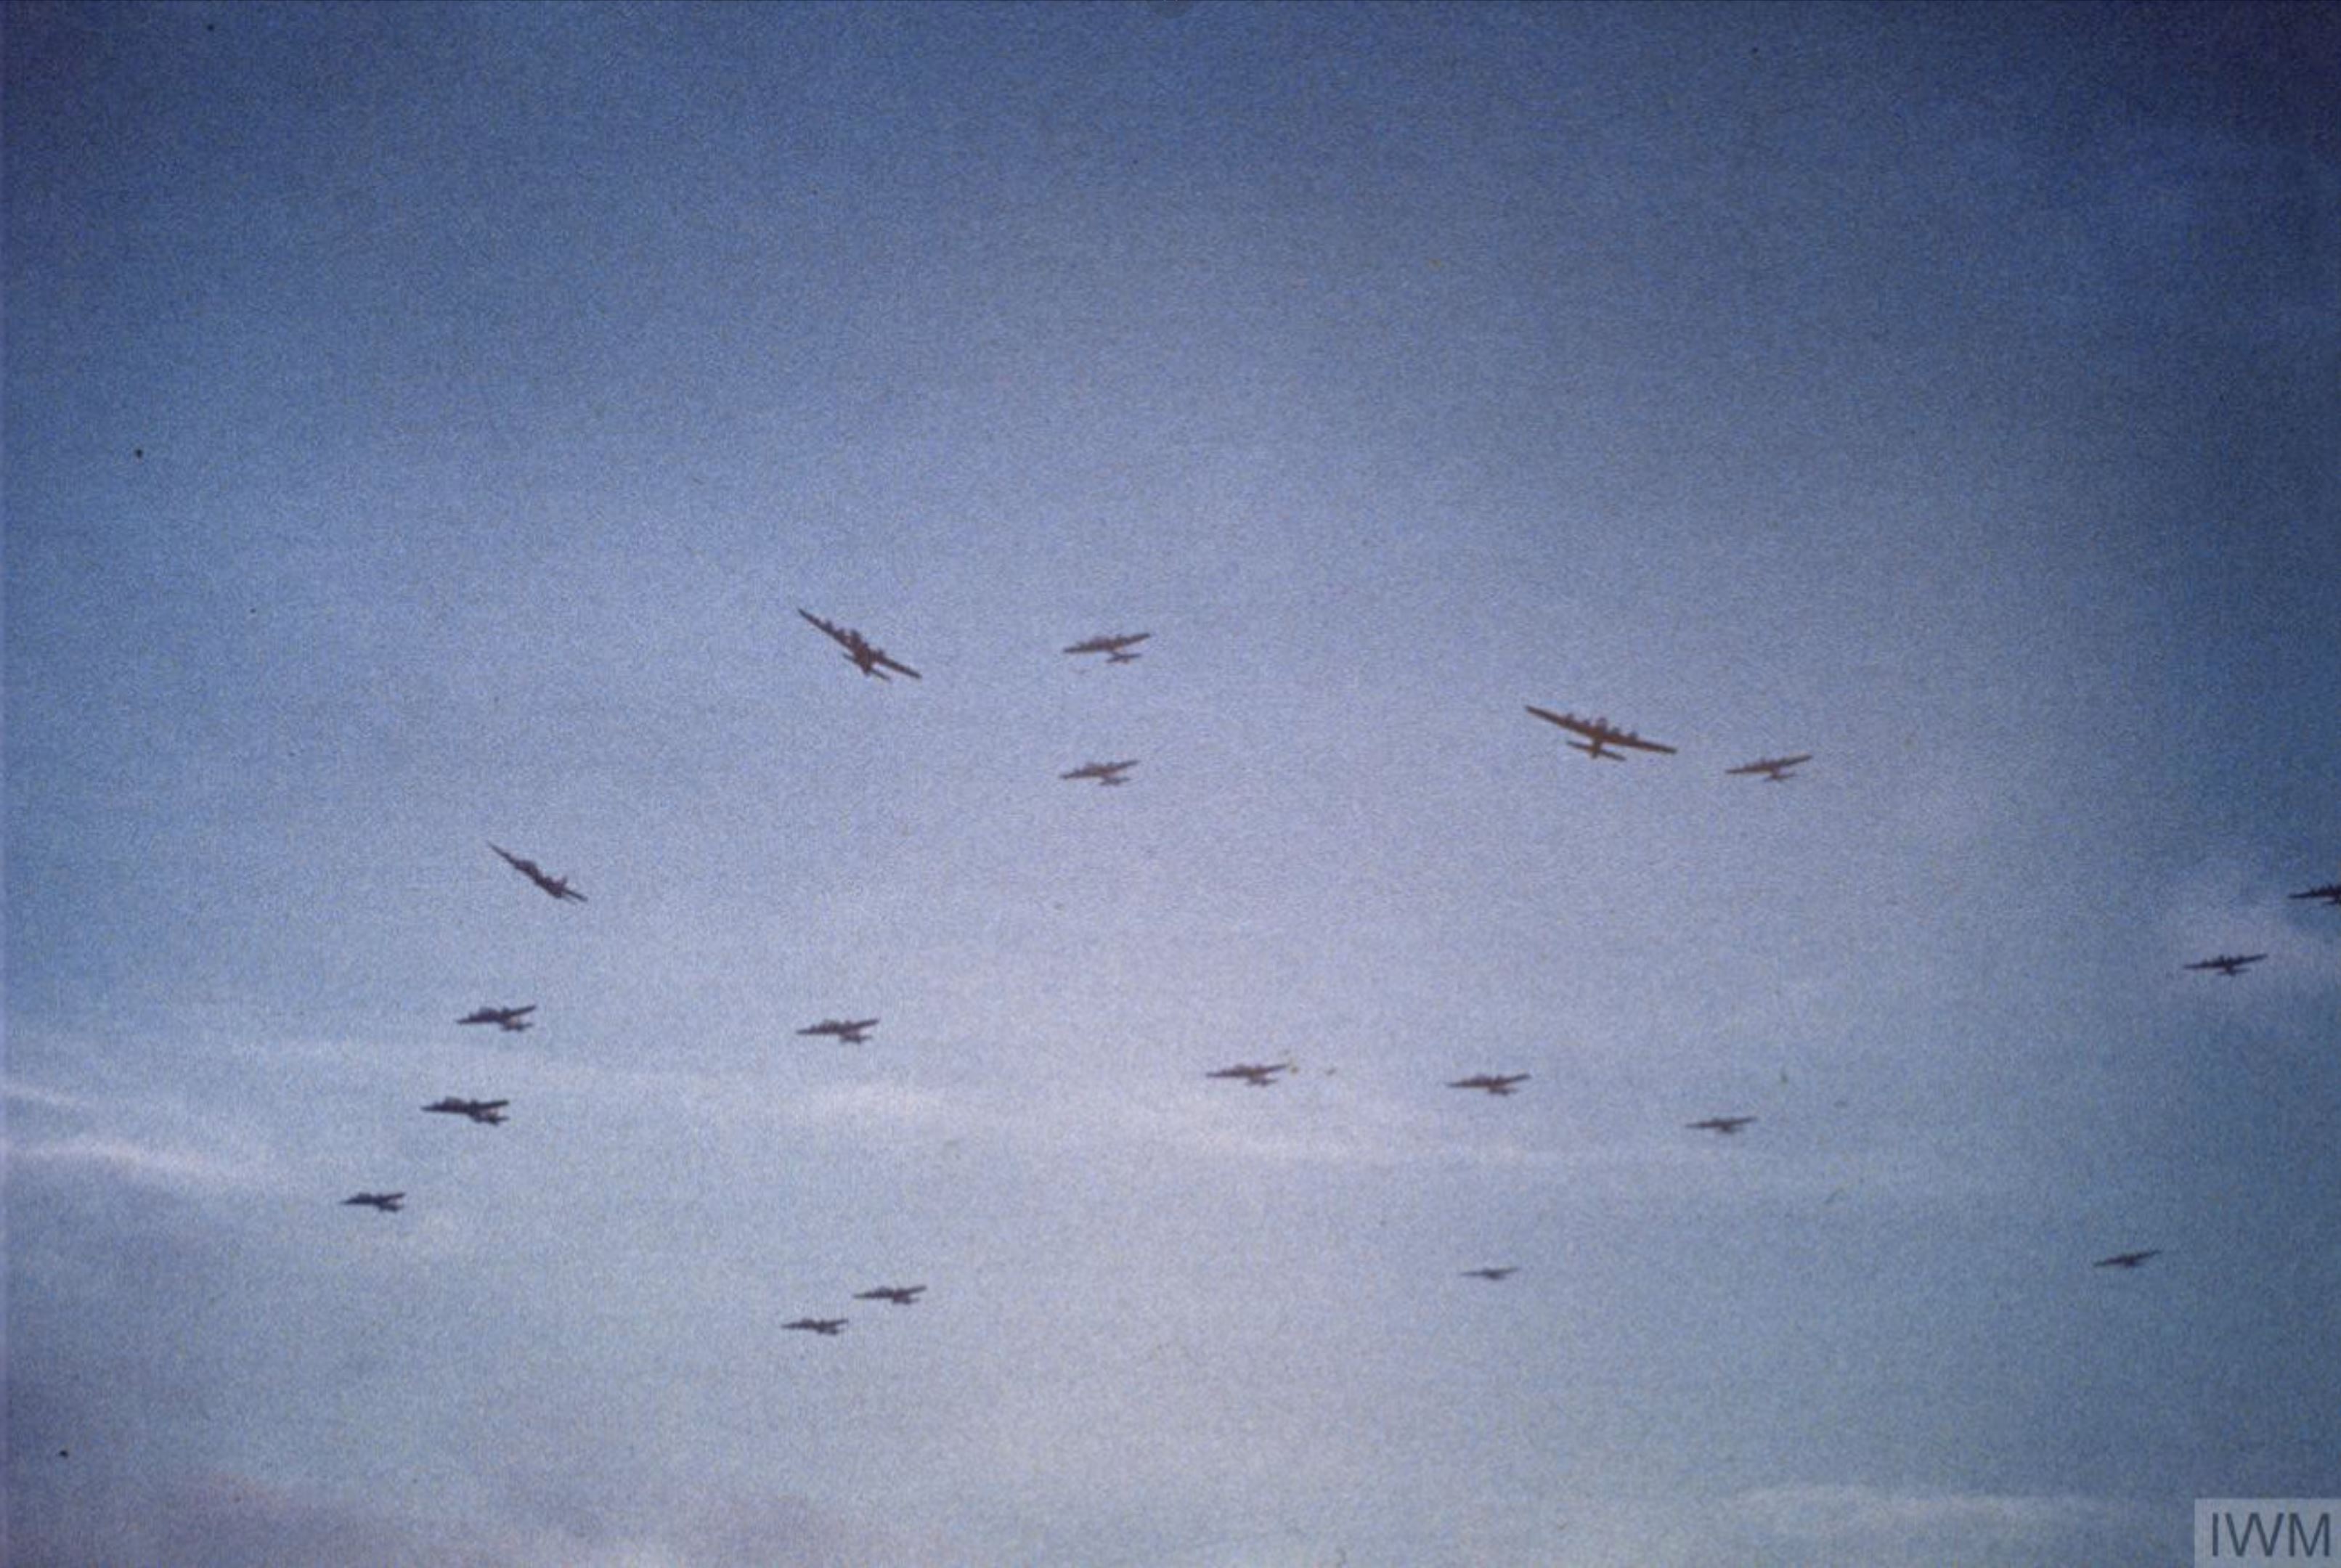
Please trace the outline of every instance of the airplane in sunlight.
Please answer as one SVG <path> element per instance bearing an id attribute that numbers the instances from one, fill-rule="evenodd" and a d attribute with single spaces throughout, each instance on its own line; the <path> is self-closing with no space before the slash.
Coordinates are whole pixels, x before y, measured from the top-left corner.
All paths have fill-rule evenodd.
<path id="1" fill-rule="evenodd" d="M 1076 655 L 1104 652 L 1110 664 L 1120 664 L 1136 661 L 1142 655 L 1131 650 L 1136 644 L 1148 639 L 1151 633 L 1142 632 L 1137 634 L 1096 636 L 1067 647 L 1061 650 L 1064 654 Z"/>
<path id="2" fill-rule="evenodd" d="M 1518 1271 L 1516 1265 L 1507 1265 L 1477 1268 L 1462 1272 L 1461 1277 L 1470 1277 L 1494 1282 L 1500 1282 Z"/>
<path id="3" fill-rule="evenodd" d="M 2235 978 L 2249 966 L 2264 960 L 2268 955 L 2265 953 L 2245 955 L 2222 955 L 2183 966 L 2187 970 L 2206 971 L 2216 971 L 2226 978 Z"/>
<path id="4" fill-rule="evenodd" d="M 507 1099 L 482 1101 L 448 1097 L 423 1107 L 425 1112 L 463 1116 L 481 1125 L 500 1125 L 508 1119 L 503 1111 L 511 1102 Z"/>
<path id="5" fill-rule="evenodd" d="M 2139 1251 L 2122 1253 L 2097 1260 L 2091 1266 L 2099 1268 L 2136 1269 L 2150 1259 L 2160 1255 L 2161 1249 L 2147 1249 Z"/>
<path id="6" fill-rule="evenodd" d="M 1712 1131 L 1723 1136 L 1736 1135 L 1758 1119 L 1752 1115 L 1714 1116 L 1685 1125 L 1690 1129 Z"/>
<path id="7" fill-rule="evenodd" d="M 1614 726 L 1604 718 L 1585 719 L 1568 713 L 1558 713 L 1529 704 L 1526 711 L 1585 739 L 1568 740 L 1569 747 L 1586 752 L 1590 759 L 1625 759 L 1619 747 L 1663 754 L 1675 754 L 1676 748 L 1643 739 L 1633 731 Z"/>
<path id="8" fill-rule="evenodd" d="M 782 1325 L 784 1330 L 808 1332 L 825 1336 L 834 1336 L 840 1334 L 849 1320 L 842 1318 L 819 1318 L 804 1317 Z"/>
<path id="9" fill-rule="evenodd" d="M 922 1284 L 905 1287 L 886 1286 L 877 1287 L 855 1294 L 854 1300 L 883 1301 L 899 1305 L 916 1305 L 919 1297 L 928 1287 Z"/>
<path id="10" fill-rule="evenodd" d="M 915 680 L 921 679 L 919 672 L 892 658 L 852 629 L 841 627 L 800 608 L 798 613 L 807 621 L 841 644 L 845 650 L 843 656 L 865 675 L 886 680 L 891 678 L 884 671 L 891 670 Z"/>
<path id="11" fill-rule="evenodd" d="M 566 878 L 549 876 L 532 859 L 514 855 L 490 842 L 489 847 L 515 869 L 556 900 L 586 902 L 586 896 L 571 887 Z"/>
<path id="12" fill-rule="evenodd" d="M 869 1031 L 880 1022 L 878 1017 L 858 1020 L 825 1019 L 814 1025 L 795 1031 L 799 1037 L 833 1036 L 840 1044 L 867 1043 Z"/>
<path id="13" fill-rule="evenodd" d="M 455 1021 L 460 1025 L 494 1025 L 503 1032 L 523 1032 L 533 1026 L 526 1016 L 537 1010 L 537 1004 L 513 1007 L 482 1007 Z"/>
<path id="14" fill-rule="evenodd" d="M 2341 881 L 2323 885 L 2288 895 L 2289 898 L 2296 900 L 2318 900 L 2341 908 Z"/>
<path id="15" fill-rule="evenodd" d="M 1812 759 L 1812 754 L 1800 754 L 1788 757 L 1760 759 L 1747 764 L 1725 769 L 1727 776 L 1762 776 L 1768 782 L 1784 781 L 1795 776 L 1790 770 Z"/>
<path id="16" fill-rule="evenodd" d="M 342 1201 L 343 1206 L 371 1206 L 384 1213 L 394 1214 L 400 1212 L 405 1194 L 402 1192 L 382 1193 L 362 1192 Z"/>
<path id="17" fill-rule="evenodd" d="M 1059 776 L 1061 779 L 1073 780 L 1095 779 L 1101 787 L 1117 787 L 1127 783 L 1126 771 L 1139 764 L 1136 759 L 1111 762 L 1089 762 Z"/>
<path id="18" fill-rule="evenodd" d="M 1239 1064 L 1207 1073 L 1205 1077 L 1216 1079 L 1241 1080 L 1252 1087 L 1269 1087 L 1277 1081 L 1275 1074 L 1296 1071 L 1293 1063 L 1262 1064 Z"/>
<path id="19" fill-rule="evenodd" d="M 1445 1087 L 1480 1090 L 1498 1097 L 1508 1097 L 1517 1092 L 1517 1086 L 1528 1080 L 1530 1075 L 1523 1073 L 1513 1075 L 1477 1075 L 1448 1083 Z"/>

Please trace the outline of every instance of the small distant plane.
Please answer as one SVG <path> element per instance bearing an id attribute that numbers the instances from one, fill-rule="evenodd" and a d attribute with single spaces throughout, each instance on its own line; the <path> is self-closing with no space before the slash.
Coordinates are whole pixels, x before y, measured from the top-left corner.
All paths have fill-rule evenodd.
<path id="1" fill-rule="evenodd" d="M 1518 1271 L 1516 1265 L 1504 1266 L 1484 1267 L 1463 1271 L 1461 1277 L 1473 1277 L 1493 1282 L 1500 1282 Z"/>
<path id="2" fill-rule="evenodd" d="M 1110 762 L 1089 762 L 1059 776 L 1061 779 L 1073 780 L 1095 779 L 1101 787 L 1117 787 L 1127 783 L 1126 771 L 1139 764 L 1137 759 Z"/>
<path id="3" fill-rule="evenodd" d="M 1452 1088 L 1482 1090 L 1497 1097 L 1508 1097 L 1517 1092 L 1517 1086 L 1529 1078 L 1530 1075 L 1524 1073 L 1514 1075 L 1477 1075 L 1448 1083 L 1445 1087 Z"/>
<path id="4" fill-rule="evenodd" d="M 523 1032 L 533 1026 L 526 1016 L 537 1010 L 537 1005 L 532 1005 L 512 1007 L 483 1006 L 456 1021 L 459 1025 L 494 1025 L 505 1032 Z"/>
<path id="5" fill-rule="evenodd" d="M 1736 1135 L 1758 1119 L 1752 1115 L 1714 1116 L 1685 1125 L 1690 1129 L 1712 1131 L 1724 1136 Z"/>
<path id="6" fill-rule="evenodd" d="M 1207 1073 L 1205 1077 L 1215 1079 L 1242 1080 L 1251 1087 L 1270 1087 L 1276 1080 L 1275 1075 L 1296 1070 L 1292 1063 L 1271 1064 L 1239 1064 Z"/>
<path id="7" fill-rule="evenodd" d="M 1095 636 L 1067 647 L 1061 651 L 1070 655 L 1105 653 L 1109 663 L 1119 664 L 1134 661 L 1142 656 L 1129 650 L 1151 636 L 1149 631 L 1135 634 Z"/>
<path id="8" fill-rule="evenodd" d="M 448 1097 L 423 1107 L 425 1112 L 463 1116 L 481 1125 L 500 1125 L 508 1119 L 503 1111 L 511 1102 L 507 1099 L 482 1101 Z"/>
<path id="9" fill-rule="evenodd" d="M 2341 908 L 2341 881 L 2324 885 L 2287 895 L 2290 898 L 2297 900 L 2320 900 Z"/>
<path id="10" fill-rule="evenodd" d="M 784 1330 L 804 1331 L 826 1336 L 834 1336 L 840 1334 L 849 1320 L 842 1318 L 817 1318 L 804 1317 L 782 1325 Z"/>
<path id="11" fill-rule="evenodd" d="M 549 876 L 532 859 L 513 855 L 491 842 L 489 847 L 515 869 L 526 877 L 540 888 L 557 900 L 584 902 L 587 896 L 571 887 L 566 878 Z"/>
<path id="12" fill-rule="evenodd" d="M 899 1305 L 916 1305 L 919 1296 L 928 1288 L 924 1284 L 903 1287 L 882 1286 L 858 1293 L 854 1296 L 855 1300 L 883 1301 Z"/>
<path id="13" fill-rule="evenodd" d="M 1760 759 L 1747 764 L 1725 769 L 1727 776 L 1748 776 L 1761 775 L 1769 782 L 1784 781 L 1794 776 L 1790 769 L 1811 760 L 1813 754 L 1800 754 L 1788 757 Z"/>
<path id="14" fill-rule="evenodd" d="M 1676 748 L 1643 739 L 1634 732 L 1613 725 L 1605 718 L 1581 719 L 1569 713 L 1558 713 L 1532 705 L 1527 705 L 1527 712 L 1584 738 L 1566 742 L 1569 747 L 1586 752 L 1590 759 L 1625 759 L 1618 748 L 1626 748 L 1663 754 L 1675 754 Z"/>
<path id="15" fill-rule="evenodd" d="M 859 1020 L 825 1019 L 812 1026 L 799 1029 L 796 1034 L 801 1037 L 834 1036 L 840 1044 L 866 1043 L 869 1031 L 880 1022 L 878 1017 Z"/>
<path id="16" fill-rule="evenodd" d="M 2139 1251 L 2121 1253 L 2096 1261 L 2092 1266 L 2101 1268 L 2112 1268 L 2133 1269 L 2137 1268 L 2149 1259 L 2160 1255 L 2161 1249 L 2147 1249 Z"/>
<path id="17" fill-rule="evenodd" d="M 845 650 L 843 656 L 865 675 L 886 680 L 891 678 L 884 671 L 891 670 L 913 679 L 921 679 L 919 672 L 892 658 L 852 629 L 841 627 L 800 608 L 798 612 L 804 620 L 841 644 Z"/>
<path id="18" fill-rule="evenodd" d="M 405 1193 L 402 1192 L 384 1193 L 361 1192 L 342 1201 L 344 1206 L 372 1206 L 383 1212 L 393 1214 L 400 1212 Z"/>
<path id="19" fill-rule="evenodd" d="M 2215 970 L 2226 978 L 2236 978 L 2248 966 L 2263 960 L 2269 956 L 2265 953 L 2245 955 L 2221 955 L 2208 959 L 2189 963 L 2184 966 L 2187 970 L 2206 971 Z"/>

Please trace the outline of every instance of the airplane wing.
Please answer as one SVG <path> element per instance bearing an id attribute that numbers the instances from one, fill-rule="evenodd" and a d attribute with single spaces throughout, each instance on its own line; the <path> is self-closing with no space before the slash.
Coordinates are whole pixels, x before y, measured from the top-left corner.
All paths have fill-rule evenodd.
<path id="1" fill-rule="evenodd" d="M 843 629 L 800 607 L 798 612 L 805 620 L 849 650 L 854 649 L 855 640 Z"/>
<path id="2" fill-rule="evenodd" d="M 869 651 L 873 662 L 896 671 L 912 679 L 923 679 L 918 671 L 872 647 Z"/>
<path id="3" fill-rule="evenodd" d="M 1668 745 L 1646 739 L 1629 731 L 1611 731 L 1603 737 L 1605 743 L 1614 747 L 1626 747 L 1662 754 L 1676 754 L 1677 749 Z"/>
<path id="4" fill-rule="evenodd" d="M 1527 705 L 1527 711 L 1549 722 L 1589 739 L 1608 739 L 1603 730 L 1577 719 L 1572 715 L 1557 713 L 1533 705 Z"/>

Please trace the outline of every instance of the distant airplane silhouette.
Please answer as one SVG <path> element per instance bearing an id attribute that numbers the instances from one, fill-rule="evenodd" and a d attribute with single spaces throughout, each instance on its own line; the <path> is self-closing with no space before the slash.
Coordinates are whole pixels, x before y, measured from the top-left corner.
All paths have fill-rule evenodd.
<path id="1" fill-rule="evenodd" d="M 1569 713 L 1558 713 L 1532 705 L 1527 705 L 1527 712 L 1584 738 L 1567 741 L 1568 746 L 1587 753 L 1589 759 L 1625 759 L 1617 748 L 1627 748 L 1664 754 L 1675 754 L 1676 748 L 1642 739 L 1636 732 L 1612 725 L 1604 717 L 1586 720 Z"/>
<path id="2" fill-rule="evenodd" d="M 800 608 L 798 613 L 807 621 L 841 644 L 844 650 L 843 657 L 867 676 L 873 676 L 882 680 L 890 680 L 885 671 L 891 670 L 915 680 L 921 679 L 918 671 L 889 656 L 852 629 L 839 626 Z"/>
<path id="3" fill-rule="evenodd" d="M 1110 762 L 1089 762 L 1059 776 L 1061 779 L 1071 780 L 1095 779 L 1101 787 L 1117 787 L 1127 783 L 1126 771 L 1139 764 L 1136 759 Z"/>
<path id="4" fill-rule="evenodd" d="M 1784 781 L 1795 775 L 1789 770 L 1812 759 L 1812 754 L 1801 754 L 1788 757 L 1761 759 L 1752 762 L 1726 769 L 1726 775 L 1761 775 L 1769 782 Z"/>
<path id="5" fill-rule="evenodd" d="M 782 1325 L 784 1330 L 804 1331 L 826 1336 L 833 1336 L 839 1335 L 849 1320 L 844 1318 L 814 1318 L 807 1317 L 794 1320 Z"/>
<path id="6" fill-rule="evenodd" d="M 571 887 L 565 877 L 553 877 L 547 874 L 532 859 L 514 855 L 490 842 L 489 847 L 514 868 L 526 877 L 540 888 L 557 900 L 586 902 L 586 896 Z"/>
<path id="7" fill-rule="evenodd" d="M 1151 636 L 1148 631 L 1135 634 L 1096 636 L 1067 647 L 1061 650 L 1064 654 L 1076 655 L 1091 653 L 1105 653 L 1109 663 L 1118 664 L 1134 661 L 1142 656 L 1130 650 Z"/>
<path id="8" fill-rule="evenodd" d="M 2131 1269 L 2137 1268 L 2151 1258 L 2160 1255 L 2161 1249 L 2148 1249 L 2139 1251 L 2122 1253 L 2097 1260 L 2093 1264 L 2092 1267 Z"/>
<path id="9" fill-rule="evenodd" d="M 2324 885 L 2287 895 L 2290 898 L 2297 900 L 2319 900 L 2341 908 L 2341 881 Z"/>
<path id="10" fill-rule="evenodd" d="M 880 1022 L 878 1017 L 856 1020 L 825 1019 L 814 1025 L 796 1030 L 799 1037 L 833 1036 L 841 1044 L 866 1043 L 869 1031 Z"/>
<path id="11" fill-rule="evenodd" d="M 384 1213 L 400 1213 L 405 1193 L 402 1192 L 384 1193 L 361 1192 L 341 1201 L 344 1206 L 372 1206 Z"/>
<path id="12" fill-rule="evenodd" d="M 494 1025 L 505 1032 L 523 1032 L 533 1026 L 526 1016 L 537 1010 L 537 1005 L 532 1004 L 514 1007 L 482 1007 L 455 1021 L 461 1025 Z"/>
<path id="13" fill-rule="evenodd" d="M 855 1294 L 854 1300 L 883 1301 L 899 1305 L 915 1305 L 919 1297 L 928 1288 L 924 1284 L 903 1287 L 887 1286 L 877 1287 Z"/>
<path id="14" fill-rule="evenodd" d="M 1452 1088 L 1482 1090 L 1496 1097 L 1507 1097 L 1516 1093 L 1518 1085 L 1528 1080 L 1530 1075 L 1524 1073 L 1513 1075 L 1477 1075 L 1448 1083 L 1446 1087 Z"/>
<path id="15" fill-rule="evenodd" d="M 1689 1128 L 1698 1130 L 1710 1130 L 1724 1136 L 1735 1135 L 1758 1118 L 1744 1115 L 1711 1117 L 1686 1125 Z"/>
<path id="16" fill-rule="evenodd" d="M 1461 1276 L 1478 1278 L 1492 1282 L 1500 1282 L 1518 1271 L 1516 1265 L 1504 1266 L 1483 1267 L 1464 1271 Z"/>
<path id="17" fill-rule="evenodd" d="M 1292 1063 L 1264 1064 L 1240 1064 L 1209 1072 L 1204 1077 L 1215 1079 L 1242 1080 L 1251 1087 L 1270 1087 L 1276 1081 L 1275 1075 L 1296 1070 Z"/>
<path id="18" fill-rule="evenodd" d="M 482 1101 L 448 1097 L 423 1107 L 425 1112 L 463 1116 L 481 1125 L 500 1125 L 508 1119 L 503 1111 L 511 1102 L 505 1099 Z"/>
<path id="19" fill-rule="evenodd" d="M 2205 960 L 2188 963 L 2183 967 L 2187 970 L 2205 971 L 2216 970 L 2225 978 L 2236 978 L 2246 967 L 2264 960 L 2268 955 L 2265 953 L 2246 955 L 2222 955 Z"/>

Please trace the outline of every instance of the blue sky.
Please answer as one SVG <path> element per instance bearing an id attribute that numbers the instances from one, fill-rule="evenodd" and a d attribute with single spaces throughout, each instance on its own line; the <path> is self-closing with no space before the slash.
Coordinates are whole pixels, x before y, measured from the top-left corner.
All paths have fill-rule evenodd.
<path id="1" fill-rule="evenodd" d="M 13 1562 L 560 1564 L 2043 1563 L 2176 1559 L 2199 1496 L 2329 1496 L 2340 1436 L 2340 914 L 2286 895 L 2340 878 L 2341 162 L 2329 10 L 2236 6 L 1189 5 L 10 5 L 5 19 L 7 1548 Z M 1523 708 L 1607 713 L 1680 751 L 1590 764 Z M 864 681 L 797 609 L 862 629 L 924 679 Z M 550 901 L 494 858 L 491 840 L 573 877 L 589 903 Z M 1057 651 L 1089 634 L 1147 630 L 1141 661 L 1111 669 Z M 445 1094 L 511 1098 L 502 1127 L 420 1115 Z M 539 1004 L 526 1035 L 455 1027 L 483 1002 Z M 1816 759 L 1779 787 L 1722 769 L 1789 750 Z M 1297 1066 L 1265 1092 L 1202 1077 L 1232 1061 Z M 866 1046 L 798 1037 L 816 1018 L 877 1016 Z M 1533 1075 L 1502 1101 L 1443 1087 L 1479 1070 Z M 1141 759 L 1115 791 L 1057 777 L 1101 758 Z M 2235 950 L 2270 957 L 2232 982 L 2180 966 Z M 1684 1126 L 1725 1111 L 1759 1117 L 1728 1141 Z M 923 1280 L 915 1308 L 851 1298 Z"/>

